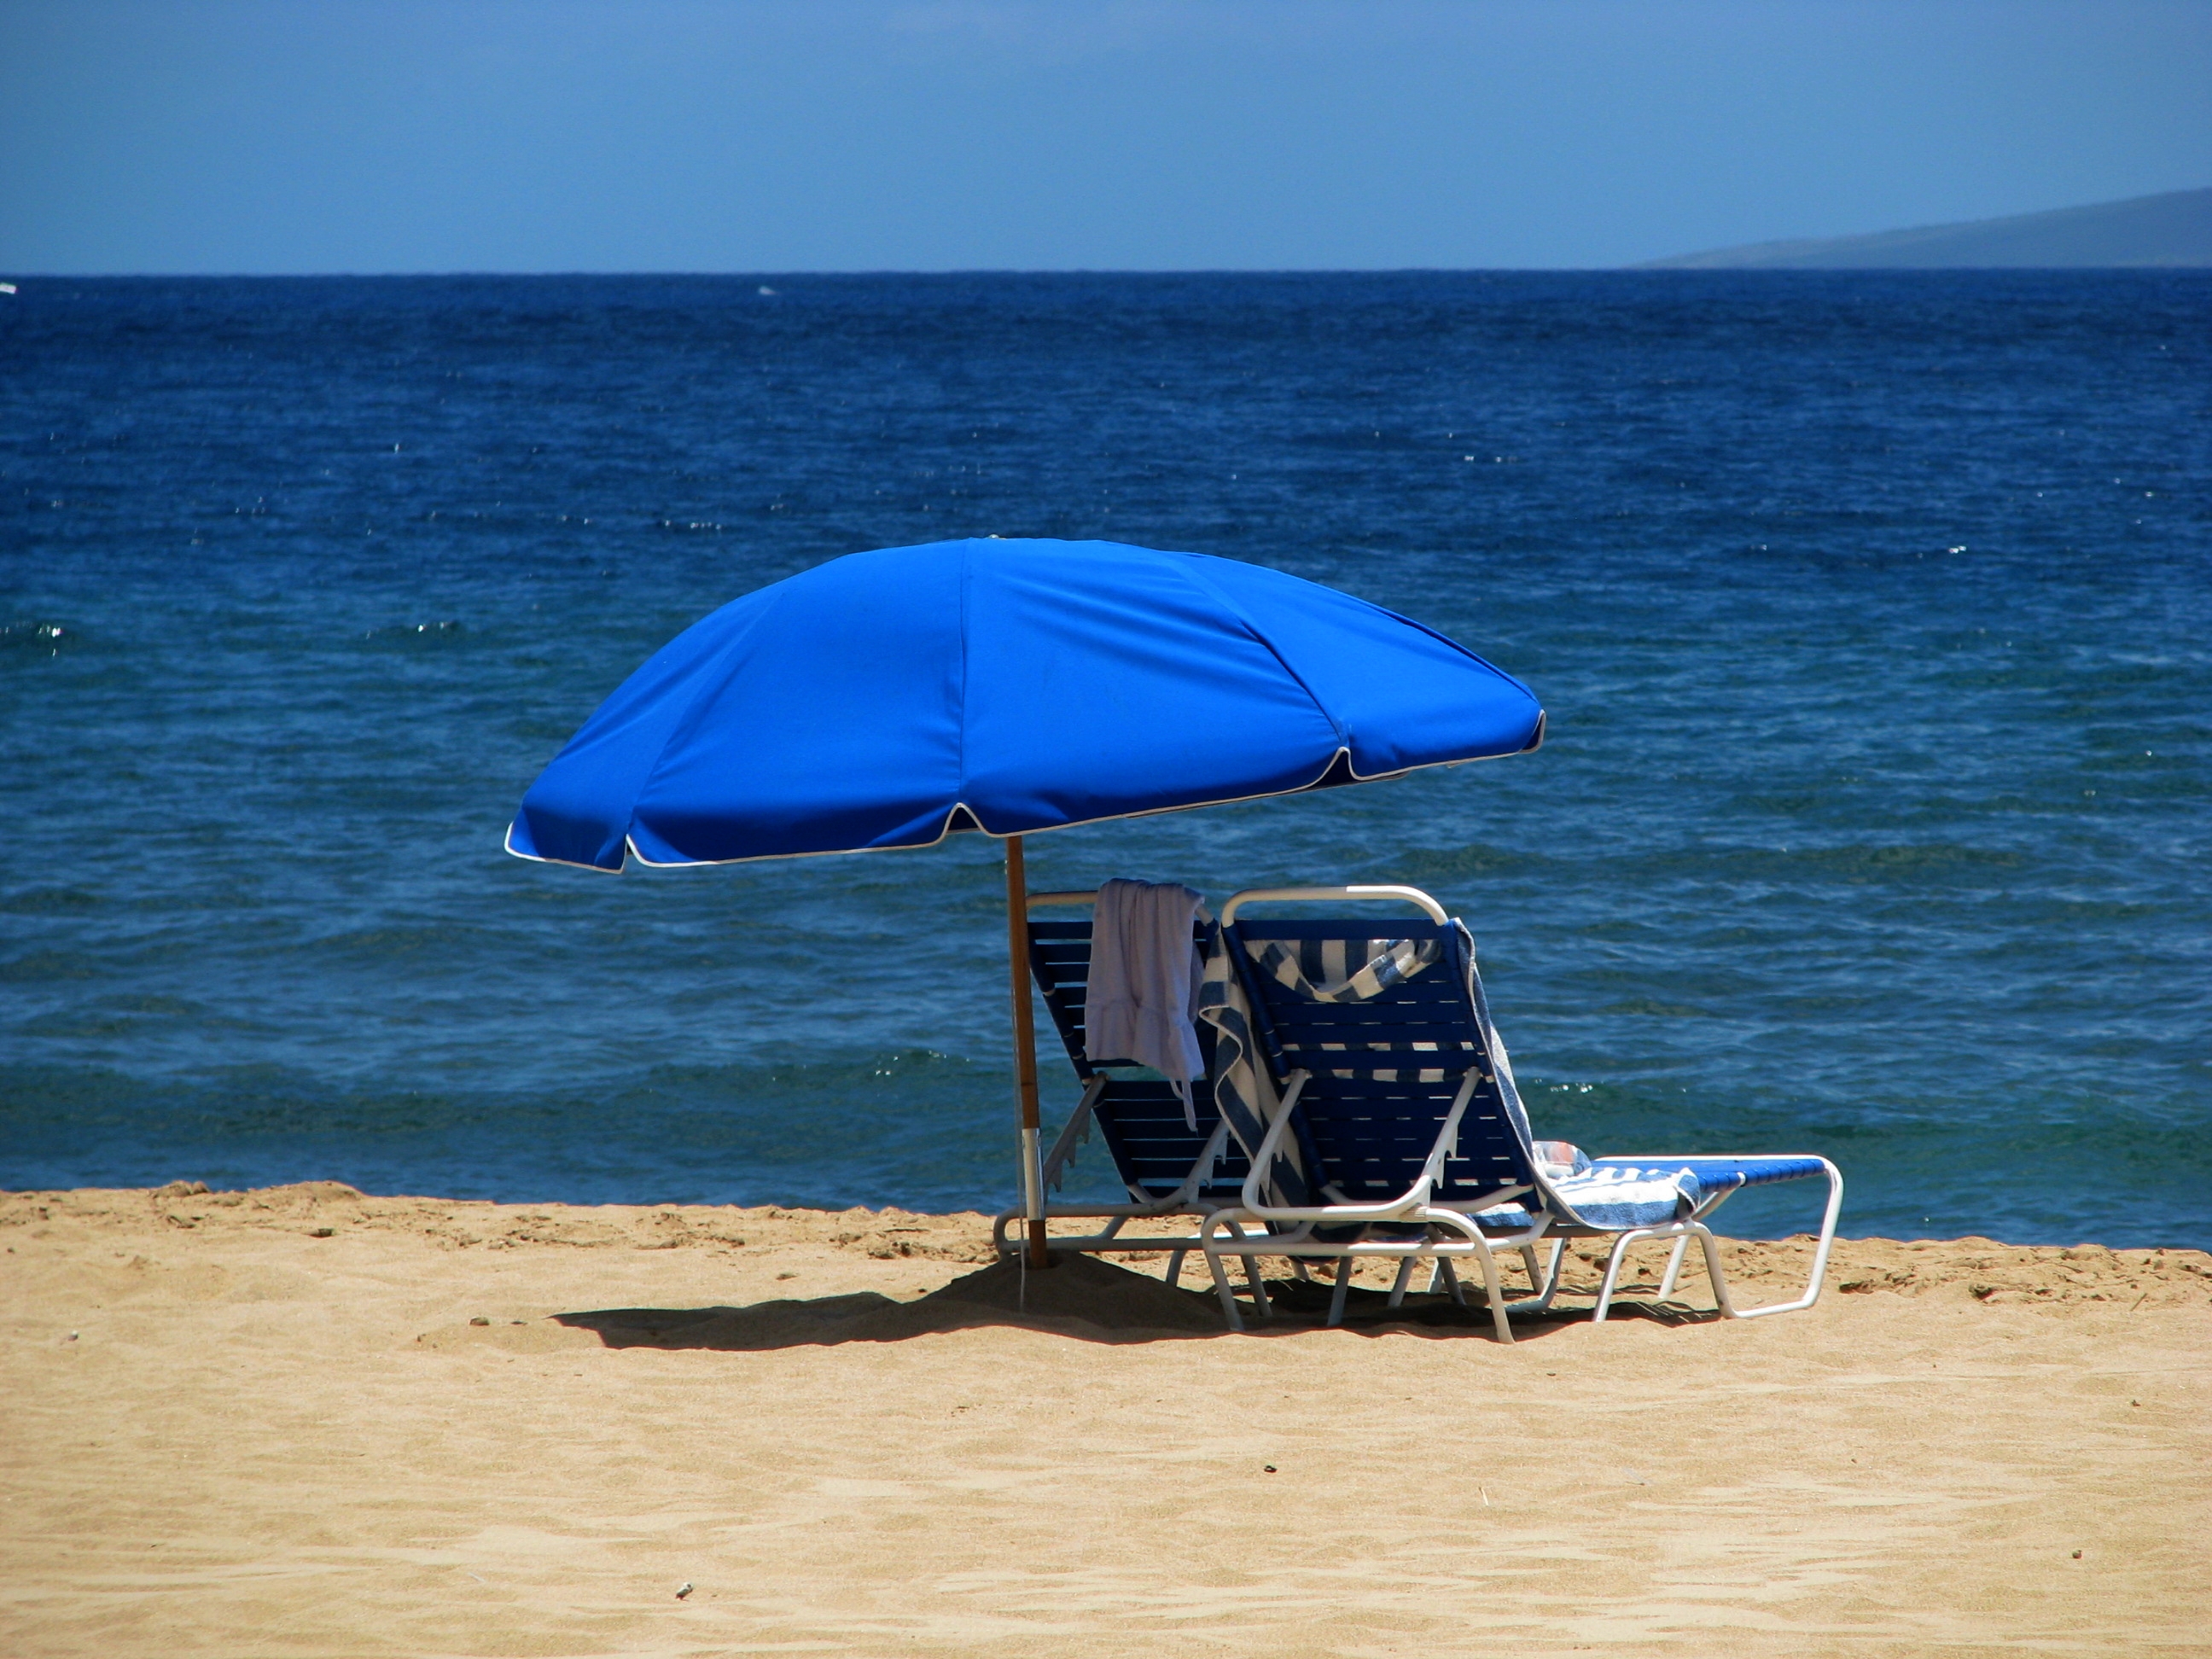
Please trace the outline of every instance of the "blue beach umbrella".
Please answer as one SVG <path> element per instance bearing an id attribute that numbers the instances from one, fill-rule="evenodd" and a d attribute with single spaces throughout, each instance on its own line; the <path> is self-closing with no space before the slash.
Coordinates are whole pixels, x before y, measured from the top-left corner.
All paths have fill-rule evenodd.
<path id="1" fill-rule="evenodd" d="M 1022 836 L 1047 830 L 1359 782 L 1536 748 L 1545 716 L 1528 688 L 1442 635 L 1395 613 L 1279 571 L 1218 557 L 1103 543 L 984 538 L 878 550 L 833 560 L 732 602 L 683 632 L 614 691 L 530 787 L 507 835 L 507 850 L 521 857 L 605 871 L 921 847 L 966 830 L 1006 840 L 1018 1083 L 1033 1261 L 1044 1262 L 1035 1064 L 1022 937 L 1026 902 Z"/>

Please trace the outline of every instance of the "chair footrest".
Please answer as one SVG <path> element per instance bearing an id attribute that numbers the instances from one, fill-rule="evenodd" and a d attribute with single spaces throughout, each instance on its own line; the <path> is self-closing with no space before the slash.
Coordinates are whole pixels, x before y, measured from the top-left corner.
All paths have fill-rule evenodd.
<path id="1" fill-rule="evenodd" d="M 1826 1166 L 1820 1158 L 1808 1155 L 1784 1156 L 1645 1158 L 1609 1157 L 1592 1160 L 1592 1169 L 1630 1167 L 1646 1169 L 1660 1167 L 1691 1170 L 1707 1193 L 1826 1175 Z"/>

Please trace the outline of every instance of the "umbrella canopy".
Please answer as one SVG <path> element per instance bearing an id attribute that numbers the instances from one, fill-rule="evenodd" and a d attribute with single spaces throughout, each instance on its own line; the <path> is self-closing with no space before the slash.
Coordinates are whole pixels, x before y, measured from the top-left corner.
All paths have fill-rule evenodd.
<path id="1" fill-rule="evenodd" d="M 1287 574 L 1235 561 L 1117 544 L 988 538 L 854 554 L 757 591 L 706 617 L 651 659 L 608 698 L 532 785 L 507 835 L 507 849 L 522 857 L 617 872 L 626 863 L 687 865 L 930 845 L 960 830 L 1005 837 L 1015 1082 L 1031 1264 L 1050 1262 L 1038 1152 L 1039 1112 L 1027 946 L 1024 836 L 1030 831 L 1337 786 L 1535 748 L 1544 714 L 1528 689 L 1444 636 L 1395 613 Z"/>
<path id="2" fill-rule="evenodd" d="M 1000 836 L 1348 783 L 1535 748 L 1544 714 L 1528 688 L 1440 634 L 1389 611 L 1280 572 L 1227 559 L 1104 543 L 988 538 L 855 553 L 758 590 L 704 617 L 652 658 L 607 699 L 527 792 L 507 840 L 518 856 L 614 871 L 629 856 L 648 865 L 684 865 L 934 844 L 952 830 L 975 829 Z"/>

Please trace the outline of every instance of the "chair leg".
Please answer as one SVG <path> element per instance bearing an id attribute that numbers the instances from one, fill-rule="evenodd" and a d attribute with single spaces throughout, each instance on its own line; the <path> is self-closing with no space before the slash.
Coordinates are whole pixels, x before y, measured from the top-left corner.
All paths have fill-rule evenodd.
<path id="1" fill-rule="evenodd" d="M 1401 1258 L 1387 1304 L 1391 1310 L 1401 1308 L 1416 1263 L 1416 1257 L 1409 1255 Z"/>
<path id="2" fill-rule="evenodd" d="M 1679 1273 L 1689 1241 L 1689 1236 L 1684 1235 L 1676 1240 L 1671 1250 L 1667 1268 L 1658 1291 L 1658 1299 L 1662 1302 L 1671 1298 L 1677 1284 Z"/>
<path id="3" fill-rule="evenodd" d="M 1515 1341 L 1506 1309 L 1505 1300 L 1494 1256 L 1485 1243 L 1477 1240 L 1477 1249 L 1483 1270 L 1485 1287 L 1498 1340 L 1510 1345 Z"/>
<path id="4" fill-rule="evenodd" d="M 1455 1304 L 1462 1308 L 1468 1306 L 1464 1288 L 1449 1258 L 1438 1257 L 1436 1263 L 1436 1271 L 1432 1276 L 1431 1294 L 1436 1287 L 1436 1281 L 1440 1280 L 1448 1291 Z"/>
<path id="5" fill-rule="evenodd" d="M 1699 1226 L 1710 1270 L 1713 1276 L 1717 1304 L 1727 1317 L 1748 1318 L 1808 1309 L 1818 1302 L 1835 1232 L 1843 1192 L 1842 1177 L 1832 1164 L 1822 1159 L 1829 1186 L 1827 1200 L 1805 1292 L 1795 1300 L 1747 1310 L 1736 1310 L 1720 1273 L 1717 1248 L 1708 1231 Z"/>
<path id="6" fill-rule="evenodd" d="M 1652 1235 L 1649 1230 L 1635 1229 L 1619 1235 L 1609 1257 L 1593 1316 L 1593 1323 L 1604 1322 L 1607 1316 L 1610 1303 L 1614 1293 L 1626 1252 L 1632 1245 Z"/>
<path id="7" fill-rule="evenodd" d="M 1565 1243 L 1563 1239 L 1550 1239 L 1551 1252 L 1548 1267 L 1540 1269 L 1535 1260 L 1535 1245 L 1518 1246 L 1518 1253 L 1527 1267 L 1532 1284 L 1538 1293 L 1533 1297 L 1514 1304 L 1516 1311 L 1532 1315 L 1542 1314 L 1548 1311 L 1560 1285 L 1560 1271 Z"/>
<path id="8" fill-rule="evenodd" d="M 1187 1252 L 1182 1249 L 1171 1252 L 1165 1283 L 1170 1288 L 1177 1287 Z"/>
<path id="9" fill-rule="evenodd" d="M 1343 1322 L 1349 1289 L 1352 1282 L 1353 1262 L 1350 1257 L 1340 1257 L 1336 1263 L 1336 1277 L 1326 1322 L 1328 1328 L 1339 1328 Z"/>
<path id="10" fill-rule="evenodd" d="M 1245 1328 L 1228 1273 L 1218 1255 L 1209 1250 L 1206 1254 L 1210 1269 L 1229 1328 L 1241 1333 Z"/>
<path id="11" fill-rule="evenodd" d="M 1699 1237 L 1717 1310 L 1726 1318 L 1733 1319 L 1743 1316 L 1733 1305 L 1732 1295 L 1725 1279 L 1716 1241 L 1711 1231 L 1700 1224 L 1695 1227 Z"/>
<path id="12" fill-rule="evenodd" d="M 1259 1317 L 1264 1321 L 1272 1317 L 1272 1308 L 1256 1255 L 1248 1254 L 1243 1256 L 1247 1280 Z"/>
<path id="13" fill-rule="evenodd" d="M 1295 1278 L 1302 1282 L 1310 1282 L 1310 1275 L 1304 1260 L 1296 1256 L 1291 1259 L 1291 1268 Z"/>

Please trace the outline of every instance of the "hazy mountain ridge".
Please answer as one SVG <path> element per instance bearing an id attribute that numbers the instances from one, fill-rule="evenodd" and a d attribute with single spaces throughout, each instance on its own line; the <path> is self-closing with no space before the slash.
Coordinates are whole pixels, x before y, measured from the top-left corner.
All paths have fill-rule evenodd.
<path id="1" fill-rule="evenodd" d="M 1764 242 L 1676 256 L 1641 264 L 1637 269 L 1785 269 L 2161 267 L 2212 266 L 2212 189 L 2197 189 L 2018 216 L 1841 237 Z"/>

